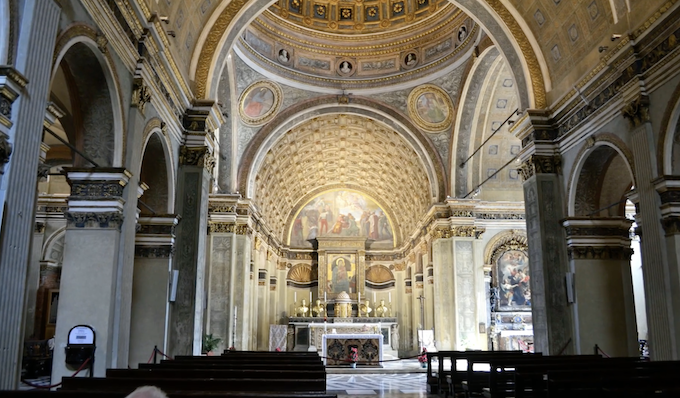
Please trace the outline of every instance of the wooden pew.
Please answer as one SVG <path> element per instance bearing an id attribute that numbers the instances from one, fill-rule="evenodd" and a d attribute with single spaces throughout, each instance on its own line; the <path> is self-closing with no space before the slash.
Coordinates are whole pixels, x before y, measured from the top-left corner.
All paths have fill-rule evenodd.
<path id="1" fill-rule="evenodd" d="M 239 378 L 260 379 L 321 379 L 326 380 L 326 374 L 325 370 L 291 370 L 286 367 L 281 369 L 202 369 L 189 368 L 171 369 L 156 367 L 158 368 L 140 369 L 108 369 L 106 372 L 106 378 L 186 378 L 194 378 L 198 379 L 203 378 L 212 378 L 235 379 Z"/>
<path id="2" fill-rule="evenodd" d="M 456 391 L 461 391 L 461 382 L 467 378 L 467 370 L 456 370 L 456 364 L 458 360 L 467 360 L 467 358 L 477 356 L 501 356 L 508 355 L 512 356 L 521 355 L 525 355 L 520 351 L 440 351 L 438 352 L 427 353 L 428 364 L 427 371 L 427 380 L 428 392 L 433 393 L 438 393 L 445 392 L 445 396 Z M 433 358 L 438 360 L 438 369 L 436 375 L 433 370 L 432 363 Z M 451 362 L 451 369 L 447 370 L 444 369 L 444 363 L 447 359 Z"/>
<path id="3" fill-rule="evenodd" d="M 326 393 L 326 381 L 325 377 L 321 379 L 273 379 L 233 378 L 229 379 L 191 378 L 174 378 L 168 379 L 156 377 L 147 377 L 143 378 L 63 378 L 62 391 L 97 391 L 130 392 L 139 387 L 149 385 L 156 386 L 167 392 L 180 392 L 197 391 L 206 392 L 210 391 L 269 392 L 277 392 L 300 393 L 311 392 Z"/>
<path id="4" fill-rule="evenodd" d="M 200 362 L 191 362 L 191 368 L 196 369 L 244 369 L 261 370 L 272 369 L 273 365 L 270 363 L 249 363 L 247 364 L 235 362 L 214 362 L 200 361 Z M 155 368 L 170 369 L 186 369 L 188 365 L 184 362 L 170 361 L 163 361 L 157 364 L 149 363 L 142 363 L 138 365 L 138 369 L 151 369 Z M 294 364 L 286 363 L 284 369 L 301 371 L 308 370 L 310 371 L 325 370 L 323 363 L 317 364 Z"/>
<path id="5" fill-rule="evenodd" d="M 336 394 L 317 393 L 307 392 L 299 393 L 271 392 L 243 392 L 209 391 L 183 391 L 181 392 L 166 392 L 169 398 L 337 398 Z M 0 391 L 0 396 L 4 398 L 90 398 L 94 397 L 99 398 L 123 398 L 131 392 L 99 391 L 69 391 L 59 390 L 55 391 L 43 390 L 13 390 L 9 391 Z"/>
<path id="6" fill-rule="evenodd" d="M 680 361 L 661 361 L 657 362 L 639 362 L 631 365 L 626 369 L 607 367 L 601 367 L 589 369 L 577 369 L 548 371 L 547 390 L 546 396 L 551 398 L 574 397 L 582 398 L 597 397 L 640 397 L 677 396 L 680 391 L 680 379 L 678 375 L 680 371 Z"/>

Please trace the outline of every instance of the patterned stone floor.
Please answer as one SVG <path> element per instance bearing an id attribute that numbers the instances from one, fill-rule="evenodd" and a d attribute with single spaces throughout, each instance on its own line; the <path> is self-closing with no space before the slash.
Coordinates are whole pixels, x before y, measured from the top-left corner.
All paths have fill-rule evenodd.
<path id="1" fill-rule="evenodd" d="M 378 374 L 327 374 L 327 392 L 333 394 L 338 394 L 339 397 L 348 396 L 355 398 L 366 396 L 374 397 L 379 396 L 385 397 L 392 396 L 397 396 L 401 398 L 418 398 L 427 396 L 426 383 L 426 375 L 422 373 Z"/>

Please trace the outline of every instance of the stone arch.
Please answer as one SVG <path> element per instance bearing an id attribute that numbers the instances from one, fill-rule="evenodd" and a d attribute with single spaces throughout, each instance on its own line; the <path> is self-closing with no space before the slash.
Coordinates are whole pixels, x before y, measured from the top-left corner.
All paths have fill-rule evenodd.
<path id="1" fill-rule="evenodd" d="M 490 265 L 495 264 L 502 253 L 509 250 L 516 250 L 523 251 L 528 254 L 528 245 L 526 233 L 525 231 L 517 230 L 510 230 L 502 232 L 495 235 L 487 244 L 484 251 L 484 258 L 485 264 Z"/>
<path id="2" fill-rule="evenodd" d="M 605 133 L 594 136 L 588 139 L 577 156 L 574 168 L 569 178 L 568 188 L 568 216 L 593 216 L 603 212 L 610 216 L 625 216 L 625 194 L 635 185 L 633 157 L 631 152 L 619 138 L 612 134 Z"/>
<path id="3" fill-rule="evenodd" d="M 124 161 L 125 151 L 125 126 L 121 92 L 114 64 L 108 51 L 106 41 L 90 26 L 83 24 L 75 24 L 65 31 L 59 36 L 53 57 L 52 81 L 59 67 L 66 67 L 73 78 L 72 93 L 72 100 L 76 105 L 80 125 L 76 127 L 76 139 L 75 146 L 82 150 L 103 167 L 121 167 Z M 90 164 L 82 160 L 77 160 L 82 165 Z"/>
<path id="4" fill-rule="evenodd" d="M 49 236 L 43 245 L 41 259 L 43 261 L 48 261 L 60 264 L 63 262 L 64 246 L 65 233 L 66 227 L 62 227 Z"/>
<path id="5" fill-rule="evenodd" d="M 174 197 L 175 185 L 173 160 L 170 143 L 167 135 L 163 130 L 164 123 L 157 118 L 153 118 L 147 124 L 144 131 L 140 170 L 140 181 L 145 182 L 149 187 L 142 197 L 142 201 L 150 207 L 158 214 L 167 214 L 171 213 L 174 206 Z M 143 214 L 146 210 L 142 208 Z"/>
<path id="6" fill-rule="evenodd" d="M 347 104 L 339 105 L 337 96 L 323 96 L 301 102 L 282 111 L 270 122 L 257 132 L 242 155 L 238 170 L 238 185 L 240 193 L 247 197 L 252 197 L 254 176 L 265 155 L 270 148 L 274 146 L 277 140 L 293 127 L 321 115 L 343 113 L 350 114 L 354 113 L 371 118 L 384 124 L 398 132 L 406 139 L 416 152 L 425 166 L 430 183 L 433 201 L 444 201 L 446 191 L 445 170 L 440 157 L 431 140 L 408 119 L 392 108 L 363 97 L 352 97 Z"/>
<path id="7" fill-rule="evenodd" d="M 680 84 L 678 84 L 673 93 L 664 112 L 661 127 L 659 145 L 657 151 L 657 157 L 660 161 L 657 164 L 659 175 L 676 175 L 680 174 Z"/>
<path id="8" fill-rule="evenodd" d="M 535 39 L 524 22 L 518 22 L 507 7 L 500 0 L 454 0 L 453 2 L 487 30 L 495 43 L 499 46 L 510 66 L 520 89 L 520 100 L 521 108 L 543 108 L 547 105 L 546 98 L 546 87 L 550 87 L 546 63 Z M 223 49 L 232 47 L 243 29 L 264 9 L 274 2 L 270 0 L 258 0 L 251 2 L 240 0 L 226 3 L 218 7 L 208 22 L 206 29 L 200 35 L 190 63 L 190 77 L 196 84 L 197 98 L 208 98 L 216 96 L 219 80 L 226 63 L 226 53 Z"/>

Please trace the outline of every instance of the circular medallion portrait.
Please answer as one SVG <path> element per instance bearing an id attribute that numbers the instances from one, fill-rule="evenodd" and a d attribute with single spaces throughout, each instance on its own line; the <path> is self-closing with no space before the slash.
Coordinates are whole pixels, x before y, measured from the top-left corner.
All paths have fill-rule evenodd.
<path id="1" fill-rule="evenodd" d="M 338 64 L 337 67 L 337 73 L 342 76 L 346 76 L 344 77 L 350 76 L 354 74 L 355 70 L 353 63 L 353 61 L 345 59 L 341 59 Z"/>
<path id="2" fill-rule="evenodd" d="M 453 107 L 450 98 L 446 92 L 440 88 L 434 85 L 423 85 L 413 90 L 409 96 L 408 102 L 409 106 L 409 111 L 414 121 L 418 126 L 430 131 L 440 131 L 449 127 L 453 117 Z"/>
<path id="3" fill-rule="evenodd" d="M 281 90 L 275 83 L 268 81 L 261 81 L 255 83 L 250 86 L 243 92 L 239 101 L 239 114 L 244 123 L 251 125 L 259 125 L 267 122 L 275 115 L 280 105 L 282 94 Z"/>

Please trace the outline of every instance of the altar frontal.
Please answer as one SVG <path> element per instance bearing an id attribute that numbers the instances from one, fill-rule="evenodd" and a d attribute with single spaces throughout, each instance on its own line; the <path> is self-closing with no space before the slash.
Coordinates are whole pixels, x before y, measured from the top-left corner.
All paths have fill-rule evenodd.
<path id="1" fill-rule="evenodd" d="M 358 356 L 357 363 L 361 366 L 370 366 L 381 367 L 382 355 L 383 336 L 380 334 L 327 334 L 323 336 L 322 351 L 322 355 L 325 359 L 326 366 L 336 367 L 349 366 L 352 362 L 350 359 L 350 352 L 352 348 L 357 348 Z"/>

